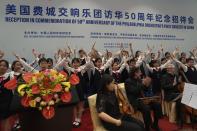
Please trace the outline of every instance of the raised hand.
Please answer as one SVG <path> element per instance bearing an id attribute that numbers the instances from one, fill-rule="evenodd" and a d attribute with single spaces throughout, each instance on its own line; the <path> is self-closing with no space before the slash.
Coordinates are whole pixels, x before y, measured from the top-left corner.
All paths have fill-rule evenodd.
<path id="1" fill-rule="evenodd" d="M 174 57 L 178 55 L 180 51 L 179 47 L 177 46 L 176 45 L 175 50 L 173 53 Z"/>
<path id="2" fill-rule="evenodd" d="M 163 45 L 161 43 L 160 48 L 161 52 L 165 51 L 164 50 Z"/>
<path id="3" fill-rule="evenodd" d="M 132 43 L 129 43 L 130 48 L 132 48 Z"/>
<path id="4" fill-rule="evenodd" d="M 13 51 L 13 55 L 18 59 L 20 59 L 20 56 L 14 52 Z"/>
<path id="5" fill-rule="evenodd" d="M 32 49 L 32 53 L 36 59 L 37 55 L 38 56 L 35 50 L 36 49 Z"/>
<path id="6" fill-rule="evenodd" d="M 92 47 L 92 50 L 96 50 L 95 49 L 96 42 L 95 41 Z"/>
<path id="7" fill-rule="evenodd" d="M 86 52 L 83 50 L 85 58 L 86 57 L 88 56 Z"/>
<path id="8" fill-rule="evenodd" d="M 175 54 L 172 53 L 170 56 L 170 57 L 173 61 L 175 58 Z"/>
<path id="9" fill-rule="evenodd" d="M 67 46 L 69 50 L 69 52 L 67 53 L 72 54 L 73 53 L 71 48 L 69 47 L 71 46 Z"/>
<path id="10" fill-rule="evenodd" d="M 152 50 L 148 44 L 147 43 L 148 54 L 152 52 Z"/>
<path id="11" fill-rule="evenodd" d="M 177 45 L 175 48 L 176 53 L 179 53 L 180 51 L 180 49 Z"/>
<path id="12" fill-rule="evenodd" d="M 4 53 L 1 49 L 0 51 L 0 59 L 2 59 L 4 55 Z"/>
<path id="13" fill-rule="evenodd" d="M 131 52 L 131 56 L 134 57 L 133 48 L 132 43 L 129 43 L 130 50 Z"/>

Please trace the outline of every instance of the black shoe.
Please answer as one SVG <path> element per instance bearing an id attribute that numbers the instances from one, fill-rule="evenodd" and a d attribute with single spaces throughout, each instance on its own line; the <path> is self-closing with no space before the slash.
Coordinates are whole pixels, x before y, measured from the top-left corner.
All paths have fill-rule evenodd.
<path id="1" fill-rule="evenodd" d="M 81 122 L 75 121 L 73 123 L 73 128 L 79 128 L 81 126 Z"/>
<path id="2" fill-rule="evenodd" d="M 16 123 L 13 128 L 12 131 L 19 131 L 21 128 L 20 124 L 18 123 Z"/>
<path id="3" fill-rule="evenodd" d="M 180 129 L 183 128 L 183 121 L 182 120 L 178 120 L 177 123 L 177 124 Z"/>
<path id="4" fill-rule="evenodd" d="M 154 129 L 156 131 L 161 131 L 161 130 L 158 125 L 153 125 L 151 126 L 153 130 Z"/>

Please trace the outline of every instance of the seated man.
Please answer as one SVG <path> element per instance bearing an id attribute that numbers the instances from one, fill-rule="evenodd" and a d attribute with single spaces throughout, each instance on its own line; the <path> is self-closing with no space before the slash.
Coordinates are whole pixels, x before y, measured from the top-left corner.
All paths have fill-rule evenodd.
<path id="1" fill-rule="evenodd" d="M 180 125 L 182 121 L 180 120 L 183 120 L 183 115 L 181 114 L 183 114 L 181 110 L 183 109 L 181 102 L 181 94 L 178 89 L 177 87 L 178 83 L 178 78 L 175 74 L 175 66 L 172 64 L 168 64 L 166 67 L 167 71 L 166 73 L 162 75 L 161 80 L 161 86 L 164 91 L 164 100 L 168 101 L 169 102 L 176 102 L 176 110 L 177 116 L 176 114 L 177 118 L 176 118 L 178 121 Z"/>
<path id="2" fill-rule="evenodd" d="M 146 131 L 148 131 L 152 128 L 151 127 L 158 131 L 160 130 L 158 126 L 158 120 L 161 116 L 161 105 L 158 103 L 150 103 L 149 105 L 145 105 L 139 98 L 143 97 L 142 96 L 143 91 L 146 90 L 149 86 L 151 82 L 151 79 L 148 77 L 144 78 L 146 79 L 141 79 L 141 74 L 142 76 L 141 70 L 138 68 L 136 67 L 131 70 L 129 80 L 128 78 L 125 82 L 125 88 L 128 99 L 130 103 L 133 107 L 136 110 L 140 110 L 138 111 L 142 112 L 145 125 Z M 151 112 L 150 114 L 151 108 L 154 112 L 154 122 L 152 125 L 151 116 Z"/>

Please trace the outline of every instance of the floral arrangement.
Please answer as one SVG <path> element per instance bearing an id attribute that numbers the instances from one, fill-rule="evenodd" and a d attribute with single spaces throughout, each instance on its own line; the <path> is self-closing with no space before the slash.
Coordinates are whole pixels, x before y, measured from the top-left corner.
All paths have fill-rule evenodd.
<path id="1" fill-rule="evenodd" d="M 70 92 L 70 88 L 74 85 L 78 84 L 79 83 L 79 79 L 77 75 L 75 74 L 71 75 L 70 77 L 64 72 L 63 71 L 59 72 L 55 70 L 51 69 L 49 69 L 44 71 L 35 73 L 26 73 L 22 75 L 23 81 L 23 82 L 18 81 L 15 79 L 13 79 L 9 81 L 4 85 L 7 89 L 11 89 L 12 90 L 16 89 L 19 94 L 22 98 L 21 97 L 21 102 L 22 106 L 26 107 L 36 108 L 40 110 L 42 114 L 46 119 L 50 119 L 54 117 L 55 113 L 55 108 L 54 108 L 59 102 L 63 102 L 66 103 L 70 102 L 72 98 L 72 94 Z"/>

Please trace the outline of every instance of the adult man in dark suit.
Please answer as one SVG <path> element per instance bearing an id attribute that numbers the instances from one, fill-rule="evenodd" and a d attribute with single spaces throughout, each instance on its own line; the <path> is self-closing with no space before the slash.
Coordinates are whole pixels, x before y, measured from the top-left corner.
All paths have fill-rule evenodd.
<path id="1" fill-rule="evenodd" d="M 167 71 L 166 73 L 162 75 L 161 80 L 161 86 L 164 91 L 164 100 L 168 101 L 169 102 L 176 102 L 176 117 L 177 115 L 176 119 L 178 123 L 178 124 L 182 124 L 183 120 L 183 105 L 181 103 L 181 94 L 178 89 L 177 87 L 178 83 L 178 76 L 175 75 L 175 66 L 172 64 L 168 64 L 166 67 Z"/>

